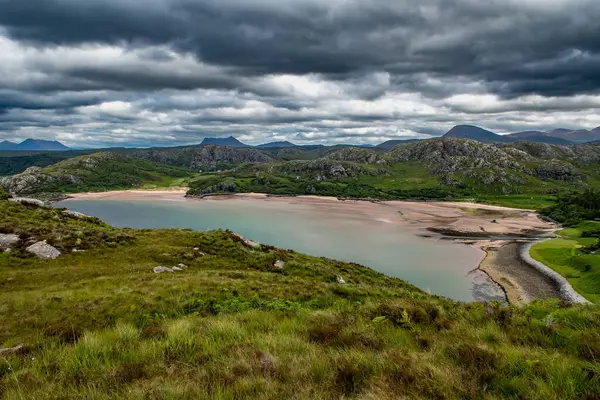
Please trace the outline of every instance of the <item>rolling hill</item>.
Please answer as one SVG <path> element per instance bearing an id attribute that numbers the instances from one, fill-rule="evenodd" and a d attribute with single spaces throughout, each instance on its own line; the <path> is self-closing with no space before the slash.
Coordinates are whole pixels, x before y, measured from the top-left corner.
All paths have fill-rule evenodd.
<path id="1" fill-rule="evenodd" d="M 278 194 L 313 194 L 352 198 L 373 198 L 384 199 L 479 198 L 520 194 L 551 195 L 566 190 L 575 190 L 596 185 L 600 182 L 600 146 L 592 145 L 560 146 L 527 142 L 486 144 L 471 139 L 440 138 L 399 145 L 386 152 L 350 147 L 328 152 L 316 160 L 278 160 L 269 163 L 246 164 L 220 174 L 208 174 L 190 183 L 190 195 L 236 192 L 258 192 Z"/>
<path id="2" fill-rule="evenodd" d="M 182 179 L 191 175 L 189 170 L 107 152 L 102 152 L 68 159 L 44 168 L 36 167 L 31 167 L 22 173 L 6 177 L 0 177 L 0 185 L 10 192 L 15 194 L 22 195 L 36 193 L 55 193 L 93 191 L 99 191 L 111 189 L 138 187 L 145 185 L 160 186 L 169 186 L 176 180 Z"/>
<path id="3" fill-rule="evenodd" d="M 279 148 L 296 147 L 296 145 L 288 141 L 279 141 L 275 142 L 272 142 L 261 144 L 255 147 L 262 148 Z"/>

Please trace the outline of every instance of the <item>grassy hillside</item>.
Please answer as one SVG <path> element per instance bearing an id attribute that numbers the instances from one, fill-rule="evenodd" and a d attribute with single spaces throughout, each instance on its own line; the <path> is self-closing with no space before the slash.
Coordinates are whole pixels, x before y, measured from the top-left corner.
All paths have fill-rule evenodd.
<path id="1" fill-rule="evenodd" d="M 499 144 L 489 145 L 470 140 L 456 139 L 436 139 L 397 146 L 386 152 L 378 152 L 369 149 L 345 148 L 330 152 L 315 160 L 302 160 L 246 165 L 222 173 L 206 175 L 191 184 L 191 194 L 198 195 L 214 193 L 241 192 L 262 192 L 276 194 L 312 194 L 345 197 L 365 197 L 383 199 L 471 199 L 519 207 L 536 208 L 553 204 L 556 195 L 565 191 L 599 186 L 600 146 L 565 147 L 536 143 Z"/>
<path id="2" fill-rule="evenodd" d="M 19 194 L 27 194 L 49 192 L 68 192 L 97 191 L 137 187 L 164 187 L 178 184 L 191 175 L 189 170 L 107 152 L 81 156 L 65 160 L 45 168 L 31 167 L 24 172 L 10 177 L 0 178 L 0 184 L 10 191 Z"/>
<path id="3" fill-rule="evenodd" d="M 595 306 L 567 307 L 556 302 L 535 303 L 522 309 L 491 304 L 464 304 L 432 296 L 400 280 L 384 276 L 362 266 L 299 254 L 266 246 L 250 248 L 230 232 L 197 232 L 189 230 L 137 230 L 112 228 L 93 218 L 75 218 L 55 209 L 34 207 L 0 201 L 0 232 L 18 234 L 23 240 L 9 253 L 0 253 L 0 349 L 24 344 L 12 353 L 0 353 L 0 398 L 210 398 L 413 399 L 515 398 L 532 399 L 593 399 L 600 395 L 600 310 Z M 64 253 L 55 260 L 38 260 L 23 250 L 27 242 L 45 239 Z M 172 267 L 183 262 L 187 267 L 178 272 L 155 274 L 151 269 L 159 265 Z M 273 265 L 280 260 L 286 262 L 281 270 Z"/>
<path id="4" fill-rule="evenodd" d="M 0 179 L 5 185 L 25 193 L 35 193 L 41 191 L 72 191 L 90 188 L 96 190 L 144 185 L 149 183 L 157 186 L 173 184 L 173 179 L 191 175 L 190 171 L 203 171 L 191 184 L 190 194 L 197 195 L 238 192 L 260 192 L 285 195 L 310 194 L 354 198 L 397 199 L 466 199 L 519 207 L 540 208 L 553 204 L 557 196 L 567 192 L 600 187 L 600 145 L 560 146 L 528 142 L 487 144 L 465 139 L 434 139 L 398 145 L 386 151 L 344 146 L 330 147 L 304 147 L 260 149 L 213 146 L 193 146 L 164 149 L 118 149 L 120 156 L 114 154 L 101 167 L 94 170 L 81 165 L 83 160 L 94 159 L 99 156 L 82 156 L 60 162 L 42 170 L 34 168 L 14 177 Z"/>

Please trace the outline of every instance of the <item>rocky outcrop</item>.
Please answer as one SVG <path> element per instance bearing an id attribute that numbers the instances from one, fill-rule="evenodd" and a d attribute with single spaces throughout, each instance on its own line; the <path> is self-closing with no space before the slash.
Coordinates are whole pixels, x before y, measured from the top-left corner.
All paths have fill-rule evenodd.
<path id="1" fill-rule="evenodd" d="M 342 161 L 346 161 L 358 163 L 363 164 L 367 164 L 386 163 L 375 151 L 368 149 L 356 148 L 352 147 L 348 147 L 331 153 L 325 156 L 326 159 Z"/>
<path id="2" fill-rule="evenodd" d="M 2 186 L 9 192 L 15 194 L 30 194 L 39 192 L 41 188 L 51 186 L 57 184 L 68 184 L 77 183 L 81 182 L 78 178 L 72 175 L 62 175 L 56 176 L 48 174 L 42 169 L 38 167 L 30 167 L 27 170 L 20 174 L 0 178 L 0 186 Z"/>
<path id="3" fill-rule="evenodd" d="M 550 179 L 573 182 L 573 181 L 580 180 L 584 178 L 576 169 L 572 164 L 562 161 L 556 160 L 552 160 L 537 167 L 535 171 L 535 175 L 543 179 Z"/>
<path id="4" fill-rule="evenodd" d="M 26 205 L 38 206 L 41 207 L 46 205 L 47 204 L 43 201 L 38 199 L 22 197 L 14 197 L 9 199 L 10 202 L 15 202 L 20 203 Z"/>
<path id="5" fill-rule="evenodd" d="M 83 213 L 67 209 L 62 212 L 72 217 L 79 218 L 88 218 L 89 216 Z"/>
<path id="6" fill-rule="evenodd" d="M 250 249 L 252 249 L 260 247 L 260 244 L 256 242 L 250 241 L 252 240 L 247 239 L 240 235 L 232 232 L 231 235 L 234 239 L 240 242 L 245 246 Z"/>
<path id="7" fill-rule="evenodd" d="M 318 181 L 322 181 L 330 179 L 340 179 L 356 177 L 366 172 L 360 165 L 349 162 L 326 159 L 318 159 L 310 161 L 292 161 L 281 164 L 271 165 L 265 167 L 261 166 L 259 171 L 263 171 L 273 175 L 285 175 L 295 177 L 307 177 Z"/>
<path id="8" fill-rule="evenodd" d="M 505 168 L 523 172 L 524 168 L 519 159 L 513 154 L 509 154 L 496 146 L 481 143 L 473 140 L 459 139 L 436 139 L 396 147 L 388 154 L 392 160 L 397 162 L 420 161 L 434 174 L 445 174 L 473 169 L 490 168 Z"/>
<path id="9" fill-rule="evenodd" d="M 47 259 L 54 259 L 58 258 L 61 254 L 59 250 L 48 244 L 47 244 L 45 240 L 36 243 L 26 248 L 26 251 L 37 256 L 37 257 Z"/>
<path id="10" fill-rule="evenodd" d="M 190 165 L 190 169 L 202 169 L 208 166 L 214 166 L 218 164 L 231 164 L 254 163 L 266 163 L 275 161 L 274 158 L 266 153 L 256 149 L 250 148 L 237 148 L 209 145 L 211 146 L 202 146 L 194 153 Z"/>
<path id="11" fill-rule="evenodd" d="M 0 250 L 6 251 L 10 249 L 13 245 L 19 242 L 20 240 L 19 236 L 14 234 L 0 234 Z"/>

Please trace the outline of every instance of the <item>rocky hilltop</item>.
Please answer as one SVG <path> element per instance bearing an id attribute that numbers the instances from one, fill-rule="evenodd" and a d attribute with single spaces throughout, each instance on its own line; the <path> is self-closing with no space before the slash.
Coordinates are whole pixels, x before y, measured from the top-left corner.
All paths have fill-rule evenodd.
<path id="1" fill-rule="evenodd" d="M 138 186 L 150 182 L 160 182 L 168 178 L 185 178 L 189 173 L 185 170 L 178 168 L 108 152 L 102 152 L 89 155 L 81 156 L 62 161 L 46 168 L 31 167 L 22 173 L 0 178 L 0 185 L 13 194 L 55 193 L 69 191 L 103 190 L 113 188 L 122 188 Z"/>
<path id="2" fill-rule="evenodd" d="M 220 165 L 231 164 L 238 164 L 256 162 L 271 162 L 276 160 L 270 153 L 249 147 L 233 147 L 214 145 L 202 145 L 200 146 L 195 146 L 172 148 L 160 148 L 137 150 L 129 153 L 130 156 L 164 164 L 183 167 L 195 170 L 216 170 Z"/>

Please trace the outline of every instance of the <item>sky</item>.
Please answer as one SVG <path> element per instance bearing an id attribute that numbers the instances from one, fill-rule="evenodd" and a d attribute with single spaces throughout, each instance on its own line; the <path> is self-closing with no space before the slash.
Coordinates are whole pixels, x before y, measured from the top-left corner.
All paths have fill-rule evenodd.
<path id="1" fill-rule="evenodd" d="M 142 0 L 0 0 L 0 140 L 18 141 L 28 138 L 58 140 L 71 147 L 148 146 L 173 146 L 199 143 L 204 137 L 235 137 L 249 144 L 286 140 L 299 144 L 375 144 L 388 140 L 440 136 L 456 124 L 474 124 L 498 133 L 559 128 L 590 129 L 600 126 L 600 0 Z"/>

